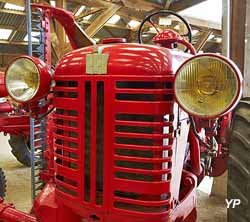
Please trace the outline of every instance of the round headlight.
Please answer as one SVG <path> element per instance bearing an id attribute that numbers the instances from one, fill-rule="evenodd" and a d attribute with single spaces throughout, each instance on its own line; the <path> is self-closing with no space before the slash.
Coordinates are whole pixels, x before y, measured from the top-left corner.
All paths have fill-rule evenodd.
<path id="1" fill-rule="evenodd" d="M 17 59 L 7 68 L 5 79 L 7 91 L 12 98 L 20 102 L 25 102 L 31 100 L 36 94 L 39 87 L 40 81 L 40 77 L 39 70 L 37 66 L 31 59 L 27 58 L 22 58 L 22 57 Z"/>
<path id="2" fill-rule="evenodd" d="M 230 111 L 237 103 L 241 97 L 242 87 L 242 77 L 240 72 L 236 66 L 230 61 L 223 57 L 209 54 L 203 54 L 194 57 L 185 62 L 177 71 L 175 82 L 175 96 L 180 106 L 187 112 L 192 115 L 204 118 L 218 117 Z"/>

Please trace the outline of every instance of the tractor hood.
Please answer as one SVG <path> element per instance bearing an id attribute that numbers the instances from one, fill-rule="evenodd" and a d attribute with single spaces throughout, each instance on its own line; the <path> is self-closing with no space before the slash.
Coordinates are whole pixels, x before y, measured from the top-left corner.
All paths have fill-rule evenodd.
<path id="1" fill-rule="evenodd" d="M 174 74 L 180 65 L 187 59 L 191 57 L 191 55 L 186 53 L 180 52 L 157 46 L 151 45 L 146 45 L 130 43 L 118 43 L 114 44 L 103 44 L 97 45 L 99 51 L 103 54 L 108 54 L 108 60 L 107 75 L 147 75 L 151 76 L 158 75 L 165 75 Z M 73 51 L 65 55 L 58 64 L 54 75 L 86 75 L 86 55 L 94 53 L 94 47 L 90 46 Z"/>

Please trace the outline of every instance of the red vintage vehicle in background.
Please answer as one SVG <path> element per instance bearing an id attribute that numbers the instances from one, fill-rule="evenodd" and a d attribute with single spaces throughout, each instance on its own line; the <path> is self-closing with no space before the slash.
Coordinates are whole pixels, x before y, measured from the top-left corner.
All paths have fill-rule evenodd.
<path id="1" fill-rule="evenodd" d="M 10 97 L 15 101 L 23 105 L 34 119 L 47 113 L 47 109 L 37 109 L 40 99 L 47 99 L 48 94 L 53 91 L 52 105 L 54 110 L 51 114 L 47 130 L 46 150 L 42 153 L 46 160 L 46 167 L 40 170 L 40 176 L 45 186 L 35 199 L 31 214 L 22 213 L 3 201 L 0 205 L 0 220 L 8 222 L 51 222 L 71 222 L 93 221 L 112 222 L 116 221 L 129 222 L 197 222 L 196 199 L 196 188 L 205 175 L 219 176 L 227 169 L 226 162 L 228 151 L 228 141 L 225 135 L 231 120 L 231 112 L 241 98 L 242 86 L 241 74 L 233 62 L 221 56 L 214 54 L 197 55 L 192 45 L 174 30 L 160 30 L 154 22 L 153 16 L 175 16 L 182 20 L 188 31 L 187 35 L 191 42 L 191 29 L 185 20 L 175 13 L 168 11 L 161 11 L 148 16 L 142 23 L 139 33 L 139 40 L 142 44 L 143 27 L 148 20 L 158 32 L 152 41 L 157 45 L 136 44 L 126 43 L 126 39 L 105 39 L 101 44 L 77 49 L 67 54 L 58 62 L 53 76 L 45 63 L 34 57 L 22 56 L 13 61 L 5 72 L 5 84 Z M 43 142 L 34 128 L 34 148 Z M 184 45 L 189 53 L 180 52 L 174 48 L 179 44 Z"/>
<path id="2" fill-rule="evenodd" d="M 9 144 L 12 148 L 12 152 L 15 157 L 22 163 L 30 167 L 30 153 L 28 144 L 26 141 L 27 136 L 29 136 L 29 116 L 25 112 L 21 107 L 17 108 L 16 103 L 11 102 L 7 99 L 8 93 L 5 86 L 4 79 L 4 72 L 0 72 L 0 132 L 4 132 L 5 135 L 10 134 Z M 0 197 L 4 197 L 6 190 L 6 181 L 4 171 L 0 167 Z"/>
<path id="3" fill-rule="evenodd" d="M 18 161 L 25 165 L 30 166 L 30 152 L 28 146 L 28 142 L 27 137 L 29 134 L 29 117 L 26 113 L 24 107 L 7 99 L 8 93 L 5 86 L 4 79 L 4 73 L 0 71 L 0 99 L 1 97 L 0 106 L 0 132 L 4 132 L 6 134 L 10 134 L 10 138 L 9 142 L 12 149 L 12 154 L 16 157 Z"/>

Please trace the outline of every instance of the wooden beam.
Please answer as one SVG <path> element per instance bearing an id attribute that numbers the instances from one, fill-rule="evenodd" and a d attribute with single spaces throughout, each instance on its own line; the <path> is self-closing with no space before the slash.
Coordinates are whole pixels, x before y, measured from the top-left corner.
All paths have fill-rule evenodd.
<path id="1" fill-rule="evenodd" d="M 144 12 L 139 12 L 135 9 L 131 9 L 129 8 L 123 7 L 116 13 L 122 17 L 135 20 L 140 22 L 146 17 L 148 13 Z M 191 26 L 195 26 L 200 27 L 212 29 L 221 31 L 222 28 L 220 24 L 214 22 L 206 21 L 201 19 L 193 18 L 186 16 L 184 16 L 185 20 L 186 18 L 187 20 Z"/>
<path id="2" fill-rule="evenodd" d="M 250 8 L 250 3 L 248 0 L 246 3 L 246 7 L 245 9 L 246 13 L 245 30 L 245 53 L 244 58 L 245 56 L 244 63 L 244 84 L 243 93 L 243 97 L 250 97 L 250 66 L 249 68 L 250 60 L 250 16 L 249 12 Z"/>
<path id="3" fill-rule="evenodd" d="M 55 27 L 58 38 L 59 43 L 61 47 L 59 48 L 63 48 L 66 41 L 66 35 L 63 27 L 60 23 L 56 21 L 56 27 Z M 56 7 L 64 9 L 66 8 L 66 1 L 64 0 L 57 0 L 56 3 Z"/>
<path id="4" fill-rule="evenodd" d="M 12 29 L 14 31 L 26 32 L 26 28 L 24 27 L 22 23 L 21 22 L 20 26 L 17 27 L 12 25 L 4 25 L 0 24 L 0 28 L 3 29 Z"/>
<path id="5" fill-rule="evenodd" d="M 88 7 L 107 7 L 112 5 L 112 3 L 100 0 L 68 0 L 68 2 L 78 3 L 76 4 L 84 5 Z"/>
<path id="6" fill-rule="evenodd" d="M 171 5 L 174 1 L 175 0 L 166 0 L 165 7 L 165 9 L 169 9 Z"/>
<path id="7" fill-rule="evenodd" d="M 200 38 L 199 39 L 195 44 L 194 46 L 197 52 L 199 52 L 203 47 L 206 43 L 209 37 L 213 32 L 210 28 L 209 30 L 208 30 L 201 34 Z"/>
<path id="8" fill-rule="evenodd" d="M 185 9 L 193 6 L 203 2 L 207 0 L 178 0 L 180 1 L 176 1 L 172 4 L 171 5 L 169 9 L 169 10 L 176 11 L 176 12 L 181 11 Z"/>
<path id="9" fill-rule="evenodd" d="M 89 10 L 82 12 L 79 16 L 75 16 L 75 19 L 78 20 L 79 20 L 87 16 L 94 14 L 103 10 L 104 9 L 106 8 L 100 7 L 98 8 L 93 8 Z"/>
<path id="10" fill-rule="evenodd" d="M 105 24 L 117 11 L 119 11 L 122 6 L 121 5 L 117 5 L 113 4 L 111 7 L 107 8 L 104 12 L 100 14 L 98 18 L 93 21 L 93 23 L 85 30 L 88 36 L 93 37 Z"/>
<path id="11" fill-rule="evenodd" d="M 26 15 L 24 11 L 20 11 L 16 10 L 4 9 L 5 8 L 1 9 L 0 8 L 0 13 L 12 14 L 25 16 Z"/>
<path id="12" fill-rule="evenodd" d="M 14 4 L 16 5 L 25 7 L 25 0 L 1 0 L 1 2 L 9 3 Z"/>
<path id="13" fill-rule="evenodd" d="M 28 45 L 28 42 L 22 41 L 17 41 L 19 42 L 13 41 L 11 43 L 13 45 L 24 45 L 24 46 Z M 9 45 L 10 43 L 8 40 L 0 40 L 0 44 L 5 44 Z M 35 44 L 40 44 L 38 43 L 32 43 Z"/>
<path id="14" fill-rule="evenodd" d="M 244 70 L 244 60 L 245 54 L 244 56 L 245 50 L 245 31 L 246 24 L 245 26 L 246 18 L 246 0 L 242 0 L 240 1 L 236 0 L 232 0 L 231 3 L 231 23 L 230 32 L 231 36 L 230 51 L 230 56 L 233 61 L 237 64 L 242 72 L 243 74 Z"/>
<path id="15" fill-rule="evenodd" d="M 214 22 L 204 20 L 195 18 L 187 17 L 189 16 L 184 16 L 184 17 L 188 22 L 191 25 L 202 27 L 208 28 L 210 29 L 221 30 L 222 28 L 221 24 Z"/>
<path id="16" fill-rule="evenodd" d="M 158 9 L 163 9 L 163 6 L 159 5 L 160 4 L 150 2 L 145 0 L 122 0 L 123 3 L 125 7 L 132 8 L 136 8 L 141 10 L 148 11 Z"/>

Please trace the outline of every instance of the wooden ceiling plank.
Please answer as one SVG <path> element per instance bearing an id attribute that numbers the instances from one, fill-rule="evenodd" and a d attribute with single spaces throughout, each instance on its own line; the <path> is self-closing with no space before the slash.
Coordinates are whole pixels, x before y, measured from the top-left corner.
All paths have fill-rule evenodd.
<path id="1" fill-rule="evenodd" d="M 169 9 L 169 10 L 176 11 L 176 12 L 181 11 L 185 9 L 189 8 L 198 4 L 207 1 L 205 0 L 181 0 L 177 1 L 172 4 L 171 5 Z"/>
<path id="2" fill-rule="evenodd" d="M 123 3 L 125 7 L 132 8 L 138 8 L 142 10 L 147 11 L 158 9 L 162 9 L 164 8 L 160 5 L 156 3 L 149 2 L 145 0 L 122 0 Z"/>
<path id="3" fill-rule="evenodd" d="M 88 36 L 93 37 L 105 24 L 112 16 L 116 14 L 116 12 L 120 10 L 122 6 L 120 5 L 115 5 L 115 4 L 105 10 L 93 21 L 89 27 L 85 30 Z"/>
<path id="4" fill-rule="evenodd" d="M 68 0 L 68 2 L 72 2 L 75 3 L 89 7 L 107 7 L 112 5 L 112 3 L 100 0 Z"/>
<path id="5" fill-rule="evenodd" d="M 171 5 L 174 1 L 175 0 L 166 0 L 165 7 L 163 8 L 168 9 L 169 9 Z"/>

